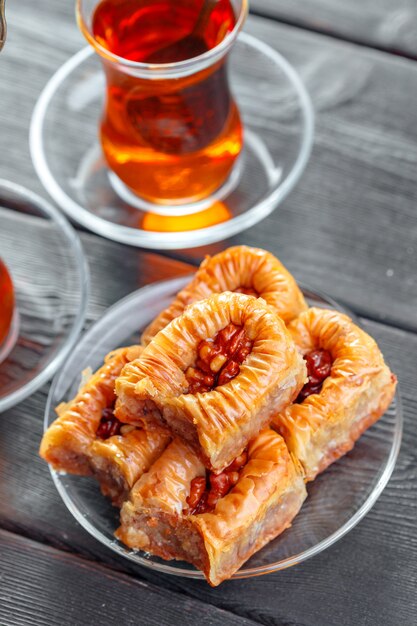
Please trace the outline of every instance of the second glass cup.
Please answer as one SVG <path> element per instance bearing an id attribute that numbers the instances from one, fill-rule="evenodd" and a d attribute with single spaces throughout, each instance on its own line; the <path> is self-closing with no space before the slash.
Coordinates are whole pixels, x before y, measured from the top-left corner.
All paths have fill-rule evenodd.
<path id="1" fill-rule="evenodd" d="M 138 196 L 151 203 L 176 206 L 196 202 L 209 196 L 225 183 L 242 148 L 243 132 L 240 115 L 229 86 L 227 67 L 227 58 L 247 15 L 247 0 L 77 0 L 77 19 L 82 32 L 102 60 L 107 82 L 107 97 L 100 128 L 102 148 L 109 167 L 119 180 Z"/>

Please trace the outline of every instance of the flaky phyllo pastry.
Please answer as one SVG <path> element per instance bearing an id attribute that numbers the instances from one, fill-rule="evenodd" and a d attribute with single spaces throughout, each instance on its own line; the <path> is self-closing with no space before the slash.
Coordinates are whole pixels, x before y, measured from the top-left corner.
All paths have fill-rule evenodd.
<path id="1" fill-rule="evenodd" d="M 233 575 L 251 555 L 290 526 L 306 496 L 305 483 L 352 448 L 358 437 L 386 411 L 395 393 L 396 381 L 374 340 L 340 312 L 307 307 L 297 283 L 277 259 L 268 252 L 240 246 L 205 260 L 193 279 L 143 333 L 141 346 L 118 349 L 108 355 L 102 367 L 87 379 L 86 374 L 74 399 L 57 407 L 58 417 L 44 435 L 39 453 L 57 470 L 96 477 L 103 493 L 121 508 L 120 527 L 116 534 L 129 548 L 142 550 L 166 559 L 185 559 L 200 569 L 212 586 Z"/>
<path id="2" fill-rule="evenodd" d="M 268 425 L 273 414 L 287 406 L 297 395 L 306 380 L 305 364 L 283 322 L 263 300 L 238 293 L 225 292 L 189 306 L 184 313 L 158 333 L 137 359 L 127 364 L 116 382 L 117 403 L 115 412 L 120 421 L 141 425 L 148 429 L 155 427 L 167 427 L 171 432 L 187 441 L 208 468 L 220 470 L 229 465 L 243 450 L 251 438 Z"/>
<path id="3" fill-rule="evenodd" d="M 84 383 L 75 398 L 68 403 L 59 405 L 56 410 L 58 417 L 45 434 L 41 443 L 40 454 L 54 469 L 80 475 L 94 475 L 100 483 L 103 494 L 111 498 L 114 503 L 120 505 L 130 489 L 139 477 L 161 453 L 171 439 L 167 434 L 156 429 L 151 432 L 120 423 L 113 413 L 115 399 L 114 384 L 124 365 L 131 359 L 138 357 L 142 349 L 137 346 L 115 350 L 106 357 L 104 365 Z"/>
<path id="4" fill-rule="evenodd" d="M 223 495 L 214 499 L 214 505 L 207 507 L 207 502 L 220 480 L 208 472 L 198 458 L 186 444 L 177 438 L 167 447 L 159 459 L 136 484 L 121 511 L 121 525 L 116 534 L 128 546 L 150 552 L 166 559 L 181 559 L 192 563 L 203 572 L 211 585 L 216 585 L 232 575 L 251 555 L 288 527 L 299 510 L 306 496 L 305 485 L 297 464 L 291 457 L 283 440 L 276 432 L 268 429 L 260 433 L 249 443 L 243 466 L 237 471 L 233 486 Z M 202 494 L 199 501 L 197 495 L 191 504 L 190 499 L 195 493 L 195 484 L 202 484 Z M 208 493 L 205 505 L 199 508 L 201 501 Z"/>
<path id="5" fill-rule="evenodd" d="M 309 380 L 296 402 L 274 416 L 273 425 L 283 436 L 290 450 L 302 463 L 307 479 L 311 480 L 330 464 L 350 450 L 362 433 L 384 414 L 393 399 L 396 386 L 396 377 L 390 372 L 376 343 L 372 338 L 354 324 L 350 318 L 336 311 L 311 308 L 290 324 L 288 328 L 307 361 Z"/>
<path id="6" fill-rule="evenodd" d="M 276 257 L 264 250 L 242 246 L 237 246 L 228 249 L 212 257 L 207 257 L 203 262 L 190 283 L 179 292 L 170 306 L 165 310 L 147 327 L 142 336 L 142 345 L 147 345 L 152 338 L 172 320 L 182 314 L 187 305 L 206 298 L 213 294 L 220 293 L 227 291 L 243 293 L 263 298 L 278 314 L 286 323 L 298 316 L 307 306 L 302 293 L 294 278 Z"/>

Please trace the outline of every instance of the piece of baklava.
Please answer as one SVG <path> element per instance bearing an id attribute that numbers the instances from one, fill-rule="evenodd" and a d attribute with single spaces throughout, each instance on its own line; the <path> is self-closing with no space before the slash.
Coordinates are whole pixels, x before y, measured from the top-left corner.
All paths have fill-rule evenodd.
<path id="1" fill-rule="evenodd" d="M 142 429 L 127 425 L 120 425 L 120 433 L 105 439 L 96 438 L 90 449 L 90 463 L 93 475 L 98 480 L 103 494 L 111 500 L 114 505 L 120 507 L 128 495 L 132 487 L 138 479 L 152 464 L 160 455 L 171 440 L 171 438 L 166 432 L 158 430 L 146 431 Z"/>
<path id="2" fill-rule="evenodd" d="M 337 311 L 311 308 L 290 324 L 288 328 L 301 351 L 307 364 L 308 380 L 294 404 L 274 415 L 273 425 L 283 436 L 290 450 L 303 465 L 307 480 L 312 480 L 329 465 L 353 448 L 355 442 L 367 428 L 382 416 L 389 406 L 395 393 L 396 379 L 386 364 L 376 342 L 345 315 Z"/>
<path id="3" fill-rule="evenodd" d="M 247 449 L 227 470 L 217 475 L 207 471 L 192 450 L 181 440 L 175 438 L 146 474 L 139 479 L 121 510 L 121 525 L 115 535 L 130 548 L 143 550 L 167 560 L 175 559 L 188 561 L 203 572 L 209 583 L 214 586 L 231 577 L 251 555 L 288 528 L 301 507 L 306 495 L 305 485 L 297 463 L 293 461 L 283 440 L 278 433 L 268 429 L 258 434 L 249 444 Z"/>
<path id="4" fill-rule="evenodd" d="M 153 337 L 170 322 L 182 313 L 189 304 L 206 298 L 213 294 L 227 291 L 243 293 L 263 298 L 278 314 L 286 323 L 298 316 L 307 306 L 301 291 L 293 277 L 277 258 L 267 251 L 245 246 L 236 246 L 228 249 L 212 257 L 207 257 L 202 263 L 191 282 L 179 292 L 171 305 L 165 310 L 147 327 L 142 336 L 142 345 L 147 345 Z"/>
<path id="5" fill-rule="evenodd" d="M 44 434 L 40 448 L 40 455 L 56 470 L 81 475 L 95 475 L 99 482 L 103 493 L 112 499 L 114 504 L 121 505 L 129 490 L 143 472 L 146 471 L 170 441 L 170 437 L 165 433 L 156 429 L 149 433 L 131 426 L 121 424 L 113 412 L 115 400 L 114 384 L 124 365 L 130 360 L 138 357 L 143 348 L 136 346 L 115 350 L 106 357 L 104 365 L 84 383 L 73 400 L 58 406 L 56 410 L 58 417 Z"/>
<path id="6" fill-rule="evenodd" d="M 189 306 L 184 313 L 159 332 L 136 360 L 127 364 L 116 382 L 117 403 L 115 413 L 122 422 L 144 425 L 148 428 L 166 426 L 175 434 L 189 442 L 201 459 L 206 467 L 220 471 L 242 452 L 250 439 L 269 424 L 272 415 L 285 407 L 296 398 L 306 379 L 305 363 L 284 323 L 263 300 L 242 294 L 225 292 Z"/>

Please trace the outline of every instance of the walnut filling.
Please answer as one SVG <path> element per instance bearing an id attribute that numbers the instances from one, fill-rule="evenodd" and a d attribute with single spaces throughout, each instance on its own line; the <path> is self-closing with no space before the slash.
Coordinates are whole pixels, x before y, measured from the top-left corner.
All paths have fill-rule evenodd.
<path id="1" fill-rule="evenodd" d="M 324 381 L 331 374 L 332 358 L 329 351 L 321 349 L 308 352 L 304 357 L 307 367 L 308 381 L 301 390 L 296 400 L 296 403 L 302 403 L 305 399 L 311 395 L 320 393 Z"/>
<path id="2" fill-rule="evenodd" d="M 187 499 L 187 503 L 188 507 L 184 510 L 184 514 L 189 515 L 196 514 L 200 514 L 213 511 L 216 505 L 218 500 L 225 496 L 239 480 L 240 472 L 247 462 L 248 456 L 245 449 L 222 473 L 216 474 L 208 470 L 205 477 L 196 477 L 191 482 L 190 493 Z"/>
<path id="3" fill-rule="evenodd" d="M 185 373 L 189 386 L 188 393 L 207 392 L 217 387 L 225 384 L 237 376 L 240 370 L 240 366 L 252 350 L 253 343 L 248 339 L 243 328 L 231 323 L 217 334 L 215 338 L 201 341 L 197 349 L 197 361 L 193 367 L 189 367 Z"/>
<path id="4" fill-rule="evenodd" d="M 257 298 L 259 297 L 259 293 L 252 287 L 243 287 L 243 286 L 234 290 L 235 293 L 240 293 L 246 295 L 253 296 Z"/>
<path id="5" fill-rule="evenodd" d="M 96 432 L 96 436 L 101 439 L 105 440 L 113 436 L 120 434 L 120 430 L 123 425 L 116 417 L 114 414 L 114 403 L 113 406 L 109 407 L 103 409 L 102 414 L 99 425 Z"/>

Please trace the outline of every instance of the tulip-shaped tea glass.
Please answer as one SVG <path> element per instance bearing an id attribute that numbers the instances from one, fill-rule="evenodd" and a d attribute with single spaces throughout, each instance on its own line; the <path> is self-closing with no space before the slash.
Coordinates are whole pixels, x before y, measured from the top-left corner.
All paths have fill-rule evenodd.
<path id="1" fill-rule="evenodd" d="M 178 206 L 184 205 L 186 214 L 190 212 L 189 204 L 208 197 L 225 184 L 242 149 L 243 135 L 240 115 L 229 86 L 227 59 L 247 15 L 247 0 L 77 0 L 77 19 L 82 32 L 102 60 L 107 82 L 106 99 L 100 127 L 101 144 L 115 188 L 123 186 L 148 202 L 158 205 L 174 205 L 178 216 Z"/>
<path id="2" fill-rule="evenodd" d="M 0 257 L 0 363 L 5 359 L 13 346 L 16 338 L 17 315 L 15 309 L 15 302 L 13 282 L 7 267 Z"/>

